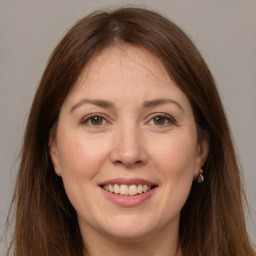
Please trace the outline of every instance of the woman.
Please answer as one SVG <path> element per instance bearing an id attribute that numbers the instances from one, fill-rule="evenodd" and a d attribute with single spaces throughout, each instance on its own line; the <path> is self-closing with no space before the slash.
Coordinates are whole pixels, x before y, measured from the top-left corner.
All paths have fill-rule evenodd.
<path id="1" fill-rule="evenodd" d="M 122 8 L 111 12 L 96 12 L 79 21 L 66 35 L 54 51 L 44 73 L 32 106 L 26 130 L 14 200 L 16 207 L 16 222 L 13 241 L 14 255 L 91 255 L 196 255 L 209 256 L 238 255 L 255 255 L 247 234 L 242 206 L 244 197 L 238 166 L 226 118 L 212 77 L 204 61 L 191 41 L 176 25 L 154 12 L 133 8 Z"/>

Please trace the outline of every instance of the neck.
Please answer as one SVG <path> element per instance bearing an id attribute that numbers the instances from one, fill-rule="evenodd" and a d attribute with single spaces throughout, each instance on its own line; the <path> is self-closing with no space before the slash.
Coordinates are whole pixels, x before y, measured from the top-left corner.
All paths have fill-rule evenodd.
<path id="1" fill-rule="evenodd" d="M 178 231 L 173 233 L 173 232 L 157 232 L 141 239 L 135 241 L 132 239 L 128 241 L 125 239 L 118 239 L 94 232 L 91 230 L 89 231 L 90 236 L 83 236 L 86 250 L 84 256 L 111 256 L 115 255 L 122 256 L 143 256 L 147 255 L 154 256 L 182 256 L 181 248 L 180 248 L 178 236 Z"/>

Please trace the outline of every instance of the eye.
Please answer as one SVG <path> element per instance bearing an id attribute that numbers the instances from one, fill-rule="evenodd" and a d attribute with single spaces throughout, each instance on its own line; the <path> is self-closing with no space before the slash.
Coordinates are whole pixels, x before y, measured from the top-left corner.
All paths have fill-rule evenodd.
<path id="1" fill-rule="evenodd" d="M 107 121 L 106 122 L 105 118 L 99 115 L 92 115 L 88 116 L 83 119 L 82 119 L 81 123 L 84 124 L 86 124 L 92 126 L 98 126 L 105 125 Z"/>
<path id="2" fill-rule="evenodd" d="M 176 123 L 175 122 L 175 120 L 171 117 L 169 115 L 163 114 L 157 114 L 155 115 L 150 119 L 149 124 L 153 125 L 162 126 L 166 126 L 172 124 Z"/>

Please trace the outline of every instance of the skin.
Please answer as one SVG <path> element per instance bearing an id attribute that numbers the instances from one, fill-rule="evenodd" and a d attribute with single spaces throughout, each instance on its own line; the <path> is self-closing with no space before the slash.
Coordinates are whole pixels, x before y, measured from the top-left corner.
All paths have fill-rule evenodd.
<path id="1" fill-rule="evenodd" d="M 57 174 L 62 177 L 65 189 L 70 200 L 77 212 L 79 224 L 82 236 L 89 255 L 153 255 L 181 255 L 178 236 L 180 212 L 189 194 L 193 180 L 198 177 L 199 172 L 207 157 L 209 145 L 208 137 L 203 135 L 198 138 L 196 126 L 191 106 L 186 96 L 169 77 L 160 61 L 152 54 L 144 49 L 126 45 L 110 47 L 97 55 L 88 63 L 82 72 L 73 90 L 62 106 L 58 122 L 56 138 L 51 139 L 50 144 L 51 157 Z M 139 205 L 132 207 L 123 207 L 107 199 L 98 185 L 106 180 L 120 178 L 141 178 L 154 182 L 157 186 L 151 198 Z M 155 104 L 145 107 L 145 102 L 158 99 L 167 99 L 172 101 L 159 104 Z M 111 107 L 104 105 L 99 106 L 84 100 L 105 100 L 111 103 Z M 95 119 L 90 118 L 92 114 L 99 117 Z"/>

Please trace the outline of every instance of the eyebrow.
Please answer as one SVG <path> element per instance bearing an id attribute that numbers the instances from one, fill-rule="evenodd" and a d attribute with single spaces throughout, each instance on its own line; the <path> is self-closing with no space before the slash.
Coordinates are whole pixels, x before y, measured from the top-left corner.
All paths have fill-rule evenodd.
<path id="1" fill-rule="evenodd" d="M 115 108 L 115 107 L 114 103 L 111 102 L 106 100 L 98 99 L 83 99 L 77 103 L 71 108 L 69 112 L 71 113 L 75 111 L 75 110 L 83 105 L 88 104 L 90 104 L 98 106 L 102 108 Z M 168 99 L 165 98 L 161 99 L 147 100 L 142 104 L 143 108 L 147 108 L 154 107 L 161 105 L 168 104 L 175 104 L 183 113 L 184 111 L 184 110 L 182 106 L 176 101 L 172 99 Z"/>
<path id="2" fill-rule="evenodd" d="M 179 103 L 176 101 L 172 99 L 166 98 L 162 98 L 164 99 L 160 99 L 148 100 L 143 103 L 143 106 L 144 108 L 148 108 L 157 106 L 165 104 L 170 104 L 168 103 L 175 104 L 183 113 L 184 111 L 184 110 L 180 103 Z"/>
<path id="3" fill-rule="evenodd" d="M 111 102 L 106 100 L 96 99 L 83 99 L 77 103 L 71 108 L 69 112 L 71 113 L 75 111 L 78 108 L 85 104 L 90 104 L 98 106 L 104 108 L 114 108 L 114 104 Z"/>

